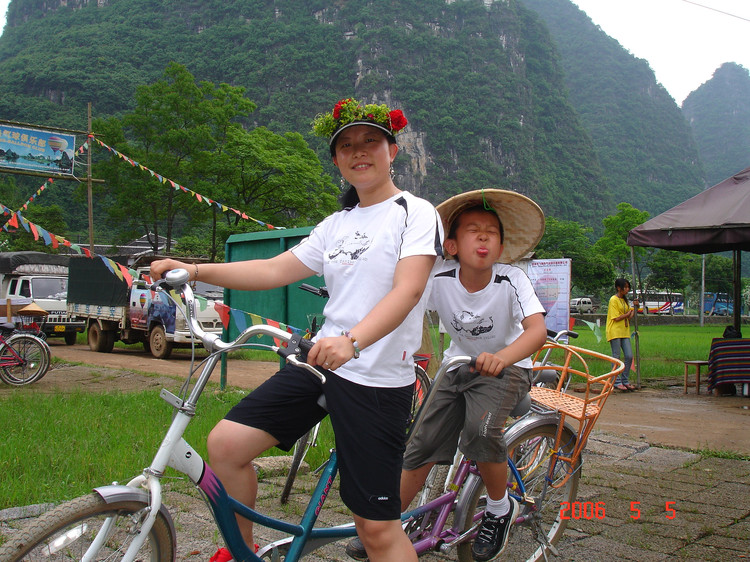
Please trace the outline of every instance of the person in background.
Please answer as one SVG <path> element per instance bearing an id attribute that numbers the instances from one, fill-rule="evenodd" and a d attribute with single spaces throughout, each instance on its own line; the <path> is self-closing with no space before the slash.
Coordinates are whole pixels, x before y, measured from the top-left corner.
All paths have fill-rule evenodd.
<path id="1" fill-rule="evenodd" d="M 172 260 L 156 261 L 150 268 L 157 279 L 169 270 L 182 267 L 190 271 L 190 278 L 238 290 L 264 290 L 287 285 L 313 275 L 323 275 L 330 295 L 324 310 L 325 320 L 308 355 L 308 363 L 325 368 L 326 384 L 305 370 L 288 365 L 237 404 L 212 430 L 207 440 L 210 464 L 230 494 L 249 506 L 256 504 L 257 480 L 251 461 L 273 445 L 288 451 L 301 436 L 329 413 L 333 428 L 340 465 L 340 497 L 353 513 L 357 531 L 372 561 L 417 561 L 416 553 L 401 527 L 399 481 L 415 377 L 412 356 L 420 346 L 426 287 L 436 258 L 442 255 L 442 226 L 433 205 L 397 188 L 393 181 L 392 163 L 398 151 L 395 136 L 408 122 L 401 111 L 348 98 L 338 102 L 330 113 L 317 116 L 312 125 L 315 133 L 328 139 L 333 162 L 350 186 L 342 198 L 343 209 L 323 220 L 299 245 L 271 259 L 191 265 Z M 238 518 L 246 543 L 253 545 L 252 523 Z M 320 394 L 326 395 L 327 411 L 317 404 Z M 228 553 L 219 551 L 216 559 L 224 559 Z"/>
<path id="2" fill-rule="evenodd" d="M 609 299 L 606 324 L 606 337 L 610 344 L 612 356 L 618 359 L 623 355 L 624 369 L 618 376 L 615 382 L 614 388 L 621 391 L 633 391 L 637 388 L 629 382 L 629 374 L 633 359 L 633 355 L 630 337 L 630 320 L 634 315 L 639 302 L 635 298 L 633 302 L 634 308 L 629 307 L 627 296 L 631 288 L 628 280 L 619 277 L 615 282 L 615 294 Z"/>

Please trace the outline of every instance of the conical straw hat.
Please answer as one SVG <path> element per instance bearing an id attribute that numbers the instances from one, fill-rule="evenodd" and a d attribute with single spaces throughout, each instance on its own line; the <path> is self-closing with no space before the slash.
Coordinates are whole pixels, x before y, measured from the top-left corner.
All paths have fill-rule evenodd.
<path id="1" fill-rule="evenodd" d="M 484 204 L 485 208 L 493 208 L 502 222 L 504 234 L 503 251 L 498 261 L 504 263 L 513 263 L 524 257 L 527 253 L 534 249 L 544 235 L 545 225 L 544 213 L 536 203 L 528 197 L 512 191 L 496 189 L 482 189 L 459 194 L 450 198 L 437 206 L 437 210 L 442 219 L 446 237 L 449 234 L 452 223 L 462 211 L 470 207 Z"/>
<path id="2" fill-rule="evenodd" d="M 32 303 L 19 310 L 18 313 L 19 315 L 28 316 L 46 316 L 50 313 L 39 306 L 33 302 Z"/>

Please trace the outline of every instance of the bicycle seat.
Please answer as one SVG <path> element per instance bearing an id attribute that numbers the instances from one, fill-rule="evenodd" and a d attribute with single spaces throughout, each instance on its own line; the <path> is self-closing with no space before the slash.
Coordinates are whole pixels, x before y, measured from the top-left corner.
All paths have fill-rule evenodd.
<path id="1" fill-rule="evenodd" d="M 509 414 L 510 416 L 515 418 L 520 417 L 527 413 L 531 407 L 531 401 L 530 394 L 526 393 Z"/>

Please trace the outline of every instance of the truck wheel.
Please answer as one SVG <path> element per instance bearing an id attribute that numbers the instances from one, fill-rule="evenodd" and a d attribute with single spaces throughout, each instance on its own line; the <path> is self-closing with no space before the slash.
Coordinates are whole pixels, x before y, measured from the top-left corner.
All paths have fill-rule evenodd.
<path id="1" fill-rule="evenodd" d="M 151 331 L 149 338 L 149 342 L 152 355 L 156 358 L 161 359 L 166 359 L 170 356 L 172 349 L 172 342 L 168 341 L 163 327 L 157 324 Z"/>
<path id="2" fill-rule="evenodd" d="M 75 332 L 69 332 L 64 335 L 64 338 L 66 345 L 70 346 L 75 344 L 77 339 L 77 333 Z"/>
<path id="3" fill-rule="evenodd" d="M 87 337 L 89 346 L 92 351 L 106 353 L 111 352 L 114 346 L 115 340 L 115 333 L 112 331 L 106 331 L 102 330 L 98 323 L 94 322 L 89 327 Z"/>

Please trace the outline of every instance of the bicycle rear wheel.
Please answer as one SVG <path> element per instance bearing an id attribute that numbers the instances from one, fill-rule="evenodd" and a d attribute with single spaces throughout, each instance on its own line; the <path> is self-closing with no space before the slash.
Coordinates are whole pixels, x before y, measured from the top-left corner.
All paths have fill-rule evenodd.
<path id="1" fill-rule="evenodd" d="M 568 520 L 561 518 L 561 502 L 575 502 L 581 471 L 580 458 L 573 467 L 569 462 L 563 462 L 552 455 L 557 426 L 551 423 L 530 428 L 508 444 L 508 453 L 521 475 L 528 495 L 536 501 L 534 507 L 520 503 L 519 515 L 524 521 L 513 525 L 507 546 L 503 554 L 504 560 L 533 561 L 543 560 L 551 554 L 547 545 L 555 545 L 563 535 Z M 473 495 L 462 528 L 462 532 L 469 530 L 475 523 L 475 516 L 483 511 L 486 500 L 485 486 L 479 481 Z M 569 453 L 576 444 L 576 435 L 565 427 L 560 447 L 561 451 Z M 473 560 L 471 552 L 472 542 L 467 542 L 458 546 L 458 561 L 469 562 Z M 552 464 L 552 480 L 546 487 L 544 498 L 540 497 Z M 509 472 L 509 486 L 514 483 L 513 475 Z"/>
<path id="2" fill-rule="evenodd" d="M 49 349 L 46 343 L 33 335 L 19 333 L 13 335 L 6 340 L 6 344 L 0 349 L 0 362 L 5 365 L 0 371 L 0 378 L 8 384 L 18 386 L 30 384 L 42 378 L 46 373 L 49 367 L 50 361 Z"/>
<path id="3" fill-rule="evenodd" d="M 42 515 L 24 530 L 13 536 L 0 548 L 0 559 L 7 562 L 34 561 L 38 560 L 55 561 L 81 560 L 107 518 L 114 517 L 114 525 L 105 543 L 94 556 L 92 560 L 120 559 L 132 540 L 140 531 L 141 522 L 148 516 L 148 504 L 138 501 L 122 501 L 108 504 L 97 494 L 90 494 L 67 502 Z M 175 543 L 171 528 L 163 514 L 159 513 L 145 542 L 138 554 L 137 560 L 153 562 L 172 562 L 174 554 L 173 547 Z"/>
<path id="4" fill-rule="evenodd" d="M 295 444 L 291 463 L 284 486 L 280 498 L 280 504 L 287 504 L 297 473 L 302 462 L 307 453 L 313 444 L 314 435 L 317 435 L 317 428 L 314 428 L 303 435 Z"/>
<path id="5" fill-rule="evenodd" d="M 432 382 L 424 369 L 420 365 L 415 365 L 415 372 L 416 378 L 412 400 L 410 425 L 414 421 L 414 417 L 425 398 Z"/>

